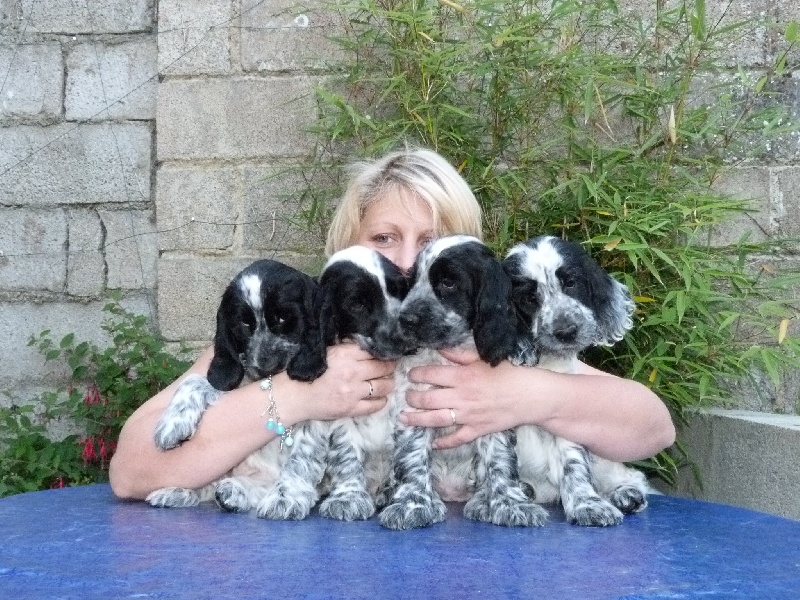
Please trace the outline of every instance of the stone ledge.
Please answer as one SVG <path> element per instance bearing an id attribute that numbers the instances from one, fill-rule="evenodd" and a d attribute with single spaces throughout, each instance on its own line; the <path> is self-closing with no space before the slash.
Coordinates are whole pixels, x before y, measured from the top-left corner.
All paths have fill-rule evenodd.
<path id="1" fill-rule="evenodd" d="M 738 410 L 706 409 L 689 417 L 689 424 L 680 431 L 679 438 L 700 471 L 702 486 L 698 485 L 689 469 L 685 469 L 680 473 L 676 487 L 662 490 L 670 494 L 733 505 L 800 520 L 800 477 L 796 466 L 800 463 L 800 415 L 785 415 Z"/>

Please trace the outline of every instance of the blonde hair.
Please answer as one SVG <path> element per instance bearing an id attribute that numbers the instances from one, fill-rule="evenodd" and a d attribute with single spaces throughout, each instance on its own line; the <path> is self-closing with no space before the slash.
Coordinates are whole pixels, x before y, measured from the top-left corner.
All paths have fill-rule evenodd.
<path id="1" fill-rule="evenodd" d="M 358 162 L 351 167 L 351 179 L 340 203 L 335 212 L 327 237 L 325 251 L 328 256 L 353 244 L 358 236 L 361 220 L 367 207 L 389 189 L 400 188 L 412 194 L 427 204 L 432 214 L 436 235 L 465 234 L 482 239 L 482 224 L 480 207 L 473 193 L 466 182 L 452 165 L 440 155 L 430 150 L 406 148 L 371 162 Z"/>

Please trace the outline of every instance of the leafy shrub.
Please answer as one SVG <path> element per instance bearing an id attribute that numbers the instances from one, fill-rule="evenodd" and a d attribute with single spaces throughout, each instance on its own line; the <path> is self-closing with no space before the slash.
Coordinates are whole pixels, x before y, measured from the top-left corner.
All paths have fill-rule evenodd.
<path id="1" fill-rule="evenodd" d="M 777 382 L 784 367 L 798 367 L 798 342 L 786 333 L 796 312 L 785 291 L 792 280 L 779 264 L 782 246 L 777 242 L 752 243 L 745 234 L 730 242 L 719 240 L 720 227 L 748 218 L 749 204 L 722 195 L 714 186 L 730 167 L 763 154 L 766 144 L 793 129 L 780 105 L 787 56 L 799 39 L 796 22 L 786 30 L 785 49 L 771 70 L 752 74 L 729 65 L 729 48 L 747 34 L 748 23 L 730 23 L 728 2 L 715 5 L 713 18 L 702 1 L 655 2 L 649 15 L 638 15 L 613 0 L 584 1 L 576 0 L 355 0 L 336 4 L 343 28 L 336 40 L 343 56 L 333 79 L 319 89 L 321 154 L 310 168 L 330 173 L 356 155 L 377 156 L 406 142 L 434 148 L 455 163 L 474 190 L 484 210 L 486 239 L 499 253 L 535 234 L 550 233 L 581 242 L 607 268 L 628 285 L 637 300 L 636 327 L 617 348 L 589 353 L 587 359 L 596 366 L 644 382 L 663 398 L 680 424 L 687 409 L 726 400 L 728 382 L 761 368 Z M 318 231 L 331 212 L 328 200 L 337 196 L 342 186 L 308 191 L 311 202 L 301 215 Z M 678 454 L 663 453 L 647 464 L 670 482 L 674 476 Z"/>
<path id="2" fill-rule="evenodd" d="M 0 496 L 55 487 L 107 481 L 108 464 L 123 424 L 138 406 L 176 379 L 190 366 L 182 349 L 177 357 L 166 350 L 164 340 L 149 327 L 146 317 L 128 312 L 115 297 L 103 308 L 110 316 L 102 326 L 114 344 L 103 349 L 84 341 L 77 341 L 75 334 L 67 334 L 56 344 L 48 329 L 28 341 L 43 354 L 46 361 L 65 361 L 70 370 L 69 389 L 45 392 L 36 402 L 0 409 Z M 52 440 L 47 425 L 59 422 L 73 432 L 60 440 Z"/>

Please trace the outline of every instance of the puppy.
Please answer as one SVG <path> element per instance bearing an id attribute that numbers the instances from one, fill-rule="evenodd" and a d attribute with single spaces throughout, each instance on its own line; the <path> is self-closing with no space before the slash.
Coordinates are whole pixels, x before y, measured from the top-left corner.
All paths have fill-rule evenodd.
<path id="1" fill-rule="evenodd" d="M 217 313 L 217 324 L 214 346 L 215 352 L 206 377 L 191 375 L 179 386 L 156 427 L 154 441 L 160 449 L 174 448 L 194 434 L 204 411 L 218 400 L 223 392 L 239 387 L 246 375 L 249 380 L 263 379 L 284 370 L 293 379 L 312 382 L 326 370 L 325 350 L 318 323 L 318 286 L 312 278 L 284 264 L 270 260 L 258 260 L 238 274 L 224 292 Z M 301 490 L 294 497 L 304 497 L 309 511 L 316 499 L 316 484 L 304 485 L 304 474 L 298 474 L 294 463 L 325 440 L 325 432 L 320 424 L 308 423 L 299 428 L 290 452 L 280 452 L 283 440 L 276 440 L 250 456 L 227 477 L 201 489 L 167 488 L 155 491 L 146 498 L 154 506 L 190 506 L 215 497 L 220 507 L 232 511 L 245 511 L 256 506 L 259 516 L 267 518 L 303 518 L 303 507 L 283 502 L 283 490 L 294 485 Z M 280 477 L 279 485 L 270 491 L 269 485 Z"/>
<path id="2" fill-rule="evenodd" d="M 539 526 L 545 522 L 547 512 L 528 498 L 519 483 L 513 431 L 491 434 L 458 448 L 433 452 L 431 445 L 435 436 L 452 432 L 452 427 L 440 430 L 404 426 L 397 418 L 400 412 L 408 408 L 405 398 L 408 389 L 424 389 L 408 381 L 408 371 L 415 366 L 427 364 L 448 364 L 436 350 L 464 346 L 474 346 L 482 359 L 494 366 L 510 356 L 515 348 L 514 319 L 510 304 L 510 282 L 490 250 L 474 237 L 451 236 L 434 241 L 422 251 L 414 267 L 412 288 L 400 307 L 399 322 L 401 335 L 407 339 L 406 346 L 422 348 L 415 354 L 402 359 L 397 371 L 395 391 L 391 404 L 394 442 L 392 480 L 387 488 L 388 504 L 379 515 L 380 524 L 391 529 L 400 530 L 426 526 L 444 520 L 446 510 L 443 500 L 467 500 L 463 513 L 469 518 L 506 526 Z"/>
<path id="3" fill-rule="evenodd" d="M 549 236 L 542 236 L 514 246 L 502 264 L 511 279 L 513 301 L 519 320 L 518 348 L 511 362 L 544 368 L 563 373 L 577 373 L 579 353 L 591 345 L 610 345 L 620 340 L 631 327 L 634 305 L 627 287 L 612 278 L 577 244 Z M 537 501 L 547 503 L 561 500 L 568 522 L 585 526 L 606 526 L 619 524 L 625 515 L 645 509 L 648 488 L 645 477 L 638 471 L 591 454 L 582 447 L 533 426 L 523 426 L 516 429 L 520 477 L 535 490 Z"/>
<path id="4" fill-rule="evenodd" d="M 408 290 L 408 279 L 393 263 L 377 252 L 362 246 L 353 246 L 335 254 L 329 259 L 320 276 L 320 325 L 326 346 L 350 340 L 377 358 L 387 360 L 399 358 L 406 350 L 403 340 L 398 336 L 397 319 L 401 302 Z M 337 420 L 331 424 L 327 462 L 327 486 L 330 492 L 320 505 L 319 513 L 325 517 L 348 521 L 366 519 L 375 513 L 378 490 L 384 487 L 389 475 L 392 425 L 390 419 L 390 407 L 386 406 L 380 411 L 363 417 Z"/>

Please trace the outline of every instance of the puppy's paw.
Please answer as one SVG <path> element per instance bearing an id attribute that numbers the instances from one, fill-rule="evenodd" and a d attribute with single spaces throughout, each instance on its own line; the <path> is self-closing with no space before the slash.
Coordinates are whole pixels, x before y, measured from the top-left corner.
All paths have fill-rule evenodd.
<path id="1" fill-rule="evenodd" d="M 610 503 L 599 498 L 590 498 L 576 504 L 573 510 L 567 512 L 566 516 L 568 523 L 584 526 L 597 526 L 601 527 L 618 525 L 623 521 L 623 516 L 622 512 Z"/>
<path id="2" fill-rule="evenodd" d="M 394 530 L 404 530 L 428 526 L 443 521 L 446 513 L 446 507 L 439 497 L 437 496 L 428 498 L 402 499 L 395 499 L 379 513 L 379 521 L 384 527 Z"/>
<path id="3" fill-rule="evenodd" d="M 647 500 L 646 493 L 642 490 L 636 487 L 630 486 L 621 486 L 614 490 L 609 497 L 609 501 L 624 514 L 632 514 L 641 511 L 647 507 Z"/>
<path id="4" fill-rule="evenodd" d="M 215 492 L 215 500 L 220 509 L 230 512 L 237 513 L 248 512 L 252 507 L 249 495 L 243 484 L 235 479 L 227 478 L 222 480 L 217 484 Z"/>
<path id="5" fill-rule="evenodd" d="M 375 503 L 376 509 L 382 509 L 390 504 L 396 492 L 396 486 L 394 482 L 386 480 L 379 488 L 376 494 Z"/>
<path id="6" fill-rule="evenodd" d="M 191 489 L 172 487 L 158 489 L 152 492 L 145 499 L 151 506 L 158 507 L 177 508 L 197 506 L 200 501 L 200 496 L 195 490 Z"/>
<path id="7" fill-rule="evenodd" d="M 464 507 L 464 516 L 471 519 L 503 526 L 516 527 L 541 527 L 547 522 L 548 514 L 544 508 L 528 499 L 521 489 L 517 493 L 493 498 L 487 490 L 481 489 L 473 495 Z"/>
<path id="8" fill-rule="evenodd" d="M 375 504 L 367 492 L 362 490 L 351 490 L 351 491 L 339 493 L 334 493 L 329 496 L 321 503 L 319 511 L 321 516 L 328 518 L 346 521 L 365 520 L 370 518 L 376 512 Z"/>
<path id="9" fill-rule="evenodd" d="M 278 485 L 268 492 L 256 507 L 256 513 L 258 517 L 271 520 L 303 520 L 308 516 L 317 499 L 314 494 L 295 492 L 289 493 L 285 486 Z"/>
<path id="10" fill-rule="evenodd" d="M 193 436 L 202 417 L 204 410 L 218 399 L 221 393 L 210 385 L 206 379 L 198 375 L 191 375 L 179 386 L 156 426 L 154 434 L 154 440 L 157 447 L 163 450 L 173 449 Z"/>
<path id="11" fill-rule="evenodd" d="M 165 414 L 159 421 L 155 429 L 154 438 L 155 445 L 162 450 L 168 450 L 176 447 L 193 436 L 199 422 L 199 416 L 184 414 L 180 415 L 169 415 Z"/>

